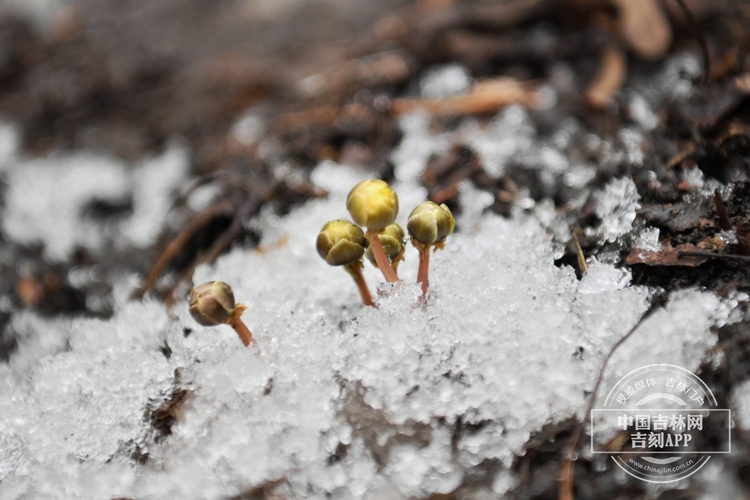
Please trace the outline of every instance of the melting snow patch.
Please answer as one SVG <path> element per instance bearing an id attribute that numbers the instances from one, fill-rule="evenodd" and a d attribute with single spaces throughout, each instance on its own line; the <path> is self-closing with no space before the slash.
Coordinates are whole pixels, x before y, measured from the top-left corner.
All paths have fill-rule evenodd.
<path id="1" fill-rule="evenodd" d="M 499 464 L 489 488 L 503 493 L 517 481 L 509 468 L 533 435 L 547 425 L 581 415 L 605 354 L 645 311 L 650 291 L 629 284 L 628 273 L 593 261 L 588 276 L 579 283 L 570 267 L 555 267 L 549 237 L 533 216 L 519 213 L 509 220 L 490 214 L 480 215 L 471 231 L 453 234 L 444 251 L 434 254 L 428 306 L 421 306 L 415 281 L 417 254 L 410 247 L 400 287 L 381 286 L 378 309 L 359 306 L 356 289 L 345 271 L 327 266 L 313 249 L 317 231 L 327 220 L 346 216 L 344 205 L 349 187 L 362 176 L 327 162 L 314 177 L 328 179 L 329 199 L 313 201 L 276 223 L 290 237 L 287 246 L 261 254 L 238 249 L 196 273 L 196 283 L 219 278 L 232 284 L 237 298 L 250 306 L 244 318 L 258 340 L 259 353 L 243 347 L 230 327 L 206 328 L 194 324 L 183 302 L 172 319 L 157 303 L 128 302 L 119 291 L 117 315 L 110 321 L 83 319 L 48 324 L 22 316 L 27 336 L 4 370 L 0 396 L 3 488 L 26 496 L 73 497 L 227 497 L 282 478 L 281 491 L 293 498 L 361 498 L 373 494 L 396 499 L 451 491 L 485 462 Z M 653 316 L 619 352 L 610 378 L 638 363 L 655 359 L 694 368 L 715 339 L 709 328 L 725 321 L 731 308 L 711 294 L 692 291 L 677 295 L 663 312 Z M 181 410 L 169 436 L 155 443 L 144 410 L 155 401 L 164 401 L 175 384 L 190 389 L 189 401 Z M 417 198 L 422 191 L 405 183 L 394 186 L 404 200 Z M 365 272 L 371 287 L 383 280 L 370 266 Z M 144 465 L 134 459 L 134 450 L 149 451 Z M 326 175 L 336 170 L 348 173 L 343 182 Z M 168 358 L 160 351 L 166 343 L 172 352 Z M 44 346 L 43 336 L 59 341 Z M 194 330 L 186 338 L 183 327 Z"/>
<path id="2" fill-rule="evenodd" d="M 183 301 L 170 316 L 158 303 L 127 302 L 128 283 L 118 286 L 116 315 L 109 321 L 87 319 L 47 322 L 28 312 L 13 319 L 15 328 L 24 334 L 9 362 L 0 366 L 0 446 L 0 478 L 9 497 L 94 498 L 226 498 L 280 480 L 279 492 L 288 498 L 408 498 L 451 492 L 467 478 L 487 474 L 486 496 L 492 498 L 511 490 L 518 481 L 510 466 L 543 427 L 581 417 L 605 355 L 647 309 L 651 290 L 631 284 L 629 272 L 592 260 L 588 274 L 579 283 L 572 268 L 554 266 L 555 250 L 546 227 L 557 224 L 553 208 L 543 203 L 535 215 L 516 208 L 509 219 L 482 211 L 489 201 L 468 184 L 460 186 L 461 205 L 467 210 L 444 250 L 432 255 L 428 304 L 422 304 L 416 280 L 417 252 L 410 246 L 400 271 L 403 283 L 386 285 L 369 263 L 364 272 L 380 308 L 361 307 L 355 285 L 344 270 L 327 266 L 314 249 L 317 233 L 327 220 L 348 217 L 344 204 L 349 189 L 365 176 L 353 169 L 325 161 L 312 177 L 330 191 L 327 199 L 313 200 L 282 219 L 268 217 L 255 223 L 273 228 L 265 235 L 289 235 L 287 244 L 262 253 L 238 248 L 195 273 L 195 283 L 220 279 L 232 285 L 237 299 L 249 307 L 243 318 L 257 338 L 258 349 L 244 348 L 230 327 L 201 328 L 192 320 Z M 605 376 L 605 387 L 636 367 L 656 361 L 695 369 L 716 340 L 710 328 L 732 321 L 736 300 L 719 299 L 711 293 L 689 290 L 675 294 L 664 309 L 652 315 L 616 353 Z M 417 180 L 429 155 L 447 148 L 452 136 L 431 136 L 425 116 L 413 115 L 404 119 L 405 138 L 393 155 L 403 225 L 411 208 L 426 197 Z M 631 180 L 613 180 L 598 197 L 603 234 L 613 239 L 630 230 L 639 199 Z M 157 438 L 146 410 L 167 401 L 173 387 L 191 390 L 168 435 Z M 104 183 L 113 198 L 123 192 L 115 180 L 133 182 L 123 166 L 90 157 L 86 172 L 105 169 Z M 542 155 L 528 150 L 528 165 L 565 172 L 565 158 L 551 149 Z M 76 168 L 66 160 L 29 162 L 71 184 L 61 166 Z M 517 143 L 509 139 L 494 155 L 500 163 L 532 137 L 520 130 Z M 15 202 L 33 222 L 52 209 L 36 210 L 21 197 Z M 17 171 L 10 172 L 30 189 L 49 185 Z M 136 199 L 135 214 L 161 213 L 162 206 L 140 209 Z M 498 120 L 524 120 L 523 115 L 510 110 Z M 475 140 L 489 147 L 492 126 Z M 176 154 L 162 160 L 172 165 L 181 162 Z M 63 256 L 69 247 L 51 247 Z"/>
<path id="3" fill-rule="evenodd" d="M 173 146 L 160 156 L 131 167 L 115 158 L 84 153 L 65 155 L 51 155 L 45 158 L 18 160 L 5 167 L 8 189 L 5 198 L 6 206 L 3 212 L 2 229 L 11 240 L 28 245 L 44 243 L 44 256 L 52 262 L 60 262 L 68 259 L 77 246 L 96 251 L 109 241 L 128 246 L 145 247 L 155 240 L 172 202 L 173 192 L 186 178 L 188 167 L 187 152 L 182 148 Z M 85 216 L 85 210 L 92 202 L 127 203 L 132 196 L 133 213 L 123 221 L 119 230 Z"/>

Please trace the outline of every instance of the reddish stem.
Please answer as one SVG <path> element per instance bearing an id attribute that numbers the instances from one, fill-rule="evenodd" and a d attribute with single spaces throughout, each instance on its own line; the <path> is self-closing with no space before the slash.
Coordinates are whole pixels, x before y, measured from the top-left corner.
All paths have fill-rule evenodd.
<path id="1" fill-rule="evenodd" d="M 239 336 L 241 340 L 246 347 L 253 341 L 253 337 L 251 331 L 247 327 L 241 320 L 236 320 L 238 321 L 231 325 L 235 330 Z"/>
<path id="2" fill-rule="evenodd" d="M 427 293 L 428 285 L 428 272 L 430 256 L 430 249 L 429 245 L 420 245 L 419 249 L 420 261 L 418 271 L 417 282 L 422 284 L 423 297 L 425 297 Z"/>
<path id="3" fill-rule="evenodd" d="M 373 255 L 378 266 L 387 282 L 393 283 L 398 281 L 398 277 L 388 259 L 378 236 L 379 233 L 368 229 L 366 236 L 372 247 Z"/>
<path id="4" fill-rule="evenodd" d="M 253 341 L 253 336 L 251 332 L 241 319 L 242 314 L 246 309 L 246 305 L 239 303 L 235 305 L 235 309 L 231 317 L 227 320 L 227 324 L 233 327 L 246 347 Z"/>
<path id="5" fill-rule="evenodd" d="M 372 297 L 365 281 L 362 271 L 362 266 L 360 262 L 356 262 L 345 266 L 345 268 L 353 278 L 359 290 L 363 304 L 367 306 L 371 306 L 375 307 Z"/>

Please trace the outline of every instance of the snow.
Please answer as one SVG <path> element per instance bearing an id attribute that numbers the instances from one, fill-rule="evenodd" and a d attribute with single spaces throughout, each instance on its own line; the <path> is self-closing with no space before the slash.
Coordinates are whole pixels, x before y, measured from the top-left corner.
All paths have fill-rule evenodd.
<path id="1" fill-rule="evenodd" d="M 660 230 L 657 228 L 648 228 L 643 230 L 636 240 L 634 247 L 645 252 L 658 252 L 661 248 L 659 241 Z"/>
<path id="2" fill-rule="evenodd" d="M 593 260 L 580 283 L 570 267 L 555 268 L 551 237 L 534 214 L 518 209 L 509 220 L 483 211 L 491 199 L 462 184 L 462 203 L 467 209 L 443 251 L 433 254 L 428 305 L 420 305 L 416 274 L 417 254 L 411 247 L 400 271 L 405 282 L 390 287 L 369 264 L 365 271 L 370 286 L 378 289 L 379 309 L 362 307 L 349 275 L 325 264 L 313 249 L 318 229 L 329 219 L 344 217 L 347 191 L 366 174 L 326 161 L 313 173 L 313 180 L 330 191 L 327 199 L 312 201 L 283 218 L 255 221 L 261 226 L 276 225 L 265 237 L 289 236 L 286 245 L 264 253 L 238 248 L 195 274 L 195 283 L 222 278 L 234 288 L 236 298 L 250 307 L 243 317 L 257 339 L 258 350 L 244 348 L 230 327 L 202 328 L 191 319 L 183 301 L 169 315 L 159 303 L 127 301 L 128 281 L 118 285 L 116 315 L 110 320 L 45 321 L 29 311 L 13 317 L 13 327 L 22 337 L 4 372 L 0 390 L 3 496 L 168 498 L 173 497 L 218 498 L 238 494 L 269 481 L 286 479 L 278 490 L 293 498 L 406 498 L 453 491 L 473 469 L 490 460 L 500 464 L 488 494 L 504 494 L 518 481 L 509 468 L 531 437 L 545 425 L 581 415 L 605 354 L 645 311 L 651 291 L 631 284 L 629 272 Z M 732 319 L 737 299 L 719 299 L 711 293 L 692 290 L 674 295 L 666 308 L 650 318 L 614 357 L 605 382 L 648 362 L 668 362 L 694 369 L 717 338 L 709 329 Z M 405 117 L 406 138 L 394 155 L 401 204 L 400 223 L 425 194 L 415 179 L 427 156 L 448 139 L 428 135 L 423 117 Z M 123 193 L 115 178 L 128 183 L 127 169 L 96 157 L 31 160 L 24 165 L 73 184 L 72 168 L 79 177 L 99 175 L 108 197 Z M 169 436 L 157 443 L 144 414 L 168 396 L 174 386 L 192 390 Z M 617 235 L 625 231 L 637 204 L 627 180 L 615 180 L 606 190 L 612 206 L 599 214 Z M 31 179 L 10 169 L 10 194 Z M 169 151 L 157 162 L 179 164 L 179 153 Z M 476 432 L 455 432 L 458 424 L 478 425 Z M 134 450 L 149 453 L 145 464 L 135 463 Z M 80 182 L 80 197 L 95 192 Z M 159 350 L 167 343 L 172 351 L 168 360 Z M 163 208 L 135 208 L 136 215 Z"/>
<path id="3" fill-rule="evenodd" d="M 467 183 L 461 184 L 457 231 L 431 259 L 429 295 L 424 305 L 416 279 L 418 257 L 411 246 L 399 272 L 404 281 L 391 286 L 367 263 L 364 274 L 380 307 L 363 307 L 349 274 L 325 264 L 314 249 L 317 232 L 329 219 L 348 218 L 344 202 L 351 187 L 368 175 L 356 168 L 327 161 L 317 166 L 311 179 L 330 193 L 326 199 L 312 200 L 281 219 L 266 211 L 252 223 L 270 249 L 262 252 L 238 248 L 196 271 L 194 283 L 220 279 L 232 285 L 237 300 L 249 306 L 243 317 L 257 340 L 257 348 L 244 348 L 231 328 L 197 326 L 182 300 L 169 312 L 156 301 L 133 302 L 127 298 L 137 281 L 131 276 L 115 286 L 115 315 L 109 320 L 75 318 L 49 320 L 28 311 L 13 314 L 11 327 L 18 333 L 18 348 L 0 368 L 0 498 L 227 498 L 279 480 L 278 493 L 287 498 L 419 498 L 452 491 L 478 470 L 490 475 L 483 496 L 494 499 L 512 490 L 520 479 L 510 467 L 541 428 L 581 417 L 608 350 L 642 317 L 653 291 L 633 284 L 630 272 L 594 258 L 580 282 L 571 267 L 553 265 L 568 229 L 551 202 L 522 196 L 508 219 L 486 211 L 493 197 Z M 77 244 L 100 249 L 112 234 L 81 219 L 81 208 L 95 196 L 114 201 L 133 196 L 133 214 L 120 223 L 125 245 L 148 245 L 166 215 L 170 193 L 187 182 L 185 151 L 175 144 L 162 155 L 132 167 L 110 158 L 81 153 L 37 159 L 11 158 L 2 163 L 8 187 L 2 229 L 16 241 L 43 243 L 49 259 L 64 261 Z M 510 160 L 537 171 L 550 182 L 571 174 L 570 182 L 585 185 L 594 166 L 569 159 L 568 150 L 575 141 L 610 150 L 614 160 L 638 164 L 638 130 L 624 135 L 617 146 L 587 133 L 574 121 L 563 121 L 550 137 L 538 138 L 524 109 L 511 106 L 485 127 L 469 120 L 454 132 L 433 133 L 427 115 L 413 114 L 402 119 L 403 140 L 392 156 L 401 208 L 399 224 L 427 194 L 417 181 L 428 158 L 467 138 L 498 177 Z M 742 319 L 738 305 L 747 295 L 719 296 L 693 289 L 673 293 L 666 307 L 649 317 L 611 359 L 602 387 L 611 387 L 620 376 L 648 363 L 671 363 L 694 371 L 718 340 L 712 329 Z M 619 178 L 595 193 L 601 236 L 612 242 L 630 232 L 640 202 L 631 179 Z M 190 390 L 167 437 L 152 428 L 147 412 L 166 402 L 174 388 Z M 748 388 L 743 385 L 733 396 L 743 426 L 750 420 Z M 700 472 L 707 482 L 733 489 L 713 465 Z M 646 230 L 639 241 L 652 245 L 655 234 Z"/>
<path id="4" fill-rule="evenodd" d="M 467 68 L 459 64 L 448 64 L 448 65 L 432 67 L 425 72 L 420 82 L 420 93 L 423 98 L 433 99 L 466 94 L 469 90 L 473 82 L 471 75 Z"/>
<path id="5" fill-rule="evenodd" d="M 85 219 L 82 213 L 86 205 L 95 199 L 122 202 L 126 196 L 128 180 L 125 166 L 117 161 L 86 154 L 78 154 L 68 157 L 52 157 L 21 162 L 10 168 L 6 175 L 9 188 L 6 197 L 7 209 L 3 222 L 3 232 L 11 239 L 27 245 L 43 242 L 45 246 L 45 257 L 55 262 L 67 260 L 77 245 L 98 249 L 104 242 L 104 232 L 92 221 Z"/>
<path id="6" fill-rule="evenodd" d="M 750 379 L 736 386 L 732 394 L 733 407 L 735 410 L 733 413 L 733 417 L 736 423 L 741 429 L 746 430 L 750 429 Z"/>
<path id="7" fill-rule="evenodd" d="M 463 135 L 468 145 L 474 148 L 483 160 L 485 169 L 494 177 L 498 178 L 503 175 L 505 165 L 516 156 L 531 150 L 534 143 L 536 132 L 525 110 L 519 106 L 511 106 L 499 114 L 488 126 L 488 134 L 478 134 L 474 131 L 468 130 Z"/>
<path id="8" fill-rule="evenodd" d="M 267 128 L 267 124 L 262 116 L 251 112 L 247 112 L 237 119 L 232 126 L 231 133 L 233 138 L 243 145 L 248 146 L 254 145 L 262 140 Z"/>
<path id="9" fill-rule="evenodd" d="M 640 200 L 635 184 L 631 178 L 625 177 L 613 180 L 595 194 L 598 203 L 595 210 L 596 215 L 603 221 L 597 230 L 604 240 L 610 242 L 614 241 L 620 236 L 630 231 L 636 216 L 636 210 L 640 208 L 639 200 Z"/>
<path id="10" fill-rule="evenodd" d="M 9 187 L 5 195 L 6 208 L 2 222 L 2 231 L 9 238 L 25 245 L 44 244 L 44 257 L 52 262 L 66 262 L 78 246 L 95 251 L 102 249 L 107 243 L 144 248 L 153 243 L 158 235 L 172 202 L 174 191 L 185 182 L 188 170 L 187 150 L 175 142 L 159 156 L 147 159 L 135 165 L 130 165 L 113 157 L 81 152 L 69 154 L 52 154 L 46 157 L 28 159 L 15 157 L 13 151 L 6 153 L 5 176 Z M 95 201 L 125 203 L 132 200 L 133 212 L 121 222 L 109 223 L 93 220 L 86 213 L 86 207 Z M 12 139 L 4 139 L 2 143 L 12 143 Z"/>

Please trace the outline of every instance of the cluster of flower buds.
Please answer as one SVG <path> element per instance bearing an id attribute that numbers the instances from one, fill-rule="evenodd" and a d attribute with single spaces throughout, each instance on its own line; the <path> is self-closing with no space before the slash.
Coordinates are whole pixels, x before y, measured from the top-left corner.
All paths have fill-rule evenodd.
<path id="1" fill-rule="evenodd" d="M 367 180 L 356 185 L 348 195 L 346 206 L 356 224 L 344 219 L 333 220 L 324 225 L 318 236 L 316 246 L 319 255 L 331 266 L 342 266 L 353 278 L 359 290 L 363 304 L 375 306 L 362 272 L 364 257 L 378 267 L 387 281 L 392 283 L 398 281 L 397 269 L 405 254 L 405 231 L 395 221 L 399 207 L 398 197 L 388 184 L 380 180 Z M 427 295 L 430 248 L 434 251 L 444 248 L 445 240 L 454 230 L 455 222 L 450 209 L 445 205 L 439 205 L 428 201 L 417 206 L 409 215 L 407 227 L 412 244 L 419 252 L 420 260 L 417 280 L 422 286 L 423 297 Z M 225 324 L 233 327 L 245 346 L 249 346 L 254 336 L 240 318 L 246 307 L 236 302 L 231 287 L 222 281 L 212 281 L 195 287 L 190 294 L 189 309 L 192 316 L 200 325 L 211 326 Z"/>
<path id="2" fill-rule="evenodd" d="M 379 268 L 388 283 L 398 282 L 397 267 L 404 258 L 405 248 L 405 231 L 395 221 L 399 207 L 398 195 L 383 180 L 365 180 L 356 185 L 348 195 L 346 205 L 351 216 L 357 225 L 345 220 L 337 220 L 326 223 L 318 236 L 317 251 L 329 265 L 342 266 L 352 275 L 359 289 L 364 305 L 374 305 L 362 273 L 362 255 L 366 256 L 369 261 Z M 415 208 L 410 215 L 407 227 L 413 244 L 420 254 L 420 263 L 417 281 L 422 284 L 423 296 L 427 293 L 428 283 L 429 249 L 443 249 L 446 237 L 453 232 L 455 222 L 448 206 L 427 202 Z M 365 232 L 359 226 L 365 227 Z"/>

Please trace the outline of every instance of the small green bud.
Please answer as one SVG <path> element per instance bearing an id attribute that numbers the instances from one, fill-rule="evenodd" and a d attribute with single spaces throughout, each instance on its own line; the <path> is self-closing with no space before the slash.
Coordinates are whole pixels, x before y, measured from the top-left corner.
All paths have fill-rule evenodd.
<path id="1" fill-rule="evenodd" d="M 387 256 L 392 263 L 396 262 L 403 253 L 405 241 L 405 234 L 403 228 L 395 222 L 386 227 L 383 233 L 377 235 Z M 366 249 L 365 256 L 372 264 L 377 266 L 371 246 Z"/>
<path id="2" fill-rule="evenodd" d="M 189 310 L 194 319 L 200 324 L 206 326 L 211 326 L 228 323 L 235 312 L 235 300 L 233 292 L 230 286 L 221 281 L 213 281 L 202 284 L 196 287 L 191 291 L 189 303 Z"/>
<path id="3" fill-rule="evenodd" d="M 420 243 L 430 245 L 438 243 L 442 241 L 453 232 L 455 225 L 455 221 L 449 208 L 444 204 L 438 205 L 433 202 L 428 201 L 417 206 L 411 213 L 408 219 L 407 228 L 412 239 Z"/>
<path id="4" fill-rule="evenodd" d="M 393 191 L 387 183 L 381 180 L 365 180 L 356 185 L 350 192 L 346 203 L 347 209 L 356 223 L 371 230 L 379 231 L 393 223 L 397 215 L 399 207 L 397 194 Z"/>
<path id="5" fill-rule="evenodd" d="M 320 255 L 329 265 L 336 266 L 346 265 L 360 260 L 365 252 L 365 247 L 369 245 L 361 228 L 346 220 L 339 219 L 326 223 L 317 237 L 317 250 Z"/>

